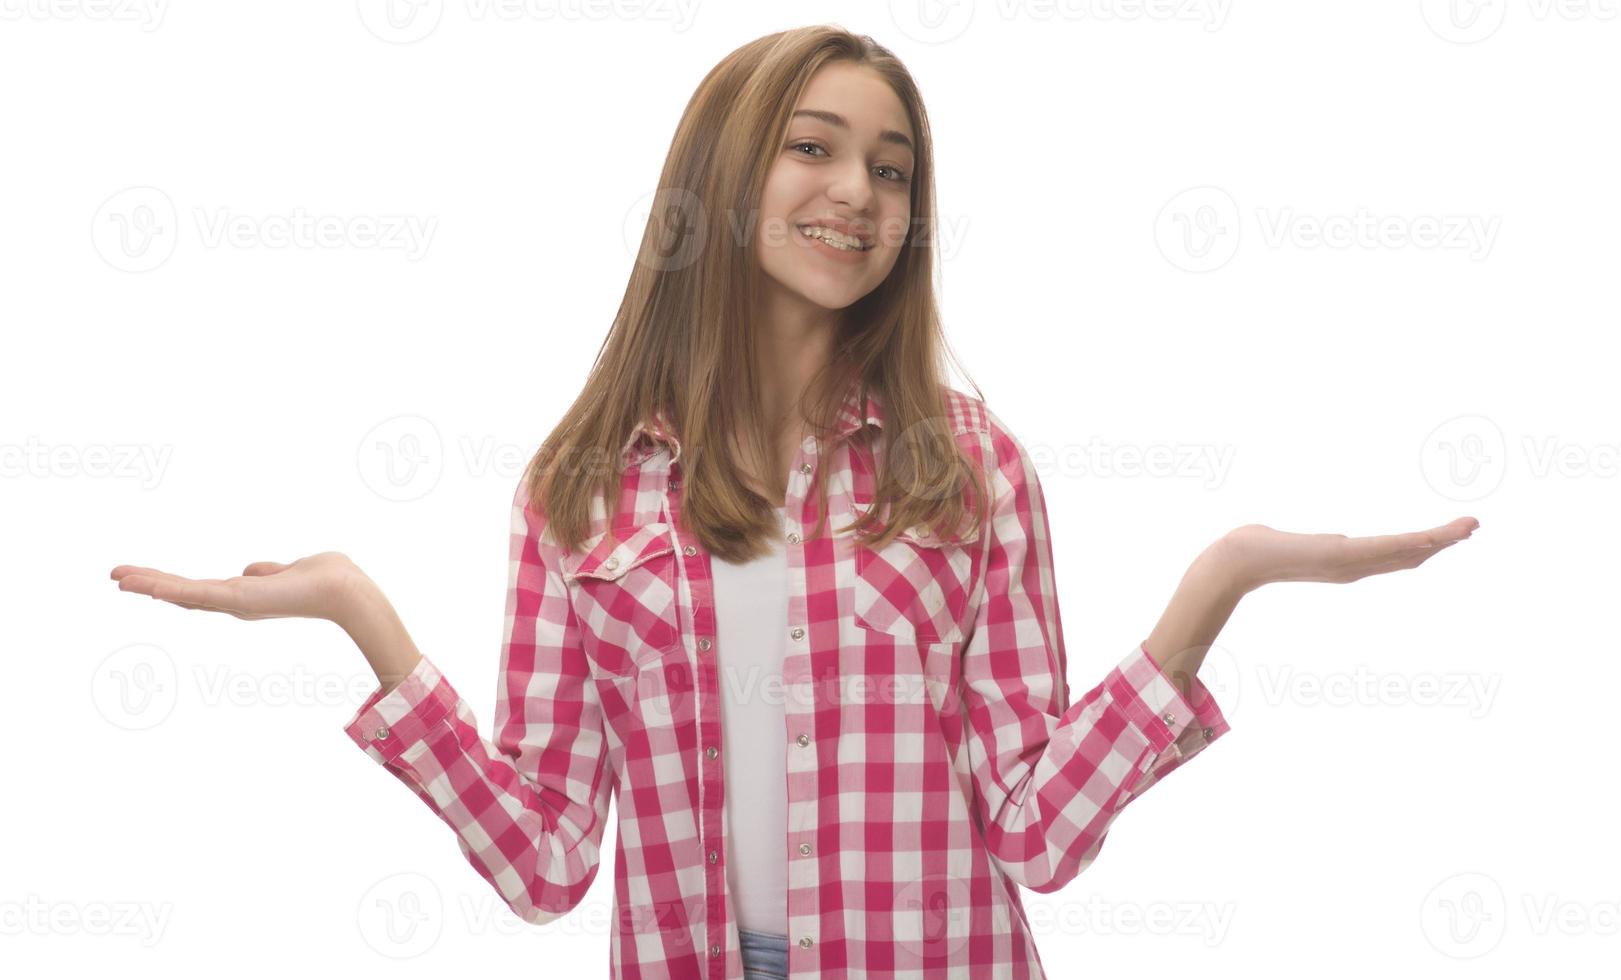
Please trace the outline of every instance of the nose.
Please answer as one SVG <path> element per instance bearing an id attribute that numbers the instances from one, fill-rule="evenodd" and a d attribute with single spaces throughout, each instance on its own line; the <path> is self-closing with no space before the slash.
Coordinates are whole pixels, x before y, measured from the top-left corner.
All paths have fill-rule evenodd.
<path id="1" fill-rule="evenodd" d="M 843 205 L 863 217 L 869 216 L 875 192 L 871 184 L 872 177 L 870 170 L 863 161 L 855 160 L 832 171 L 832 178 L 827 192 L 830 200 Z"/>

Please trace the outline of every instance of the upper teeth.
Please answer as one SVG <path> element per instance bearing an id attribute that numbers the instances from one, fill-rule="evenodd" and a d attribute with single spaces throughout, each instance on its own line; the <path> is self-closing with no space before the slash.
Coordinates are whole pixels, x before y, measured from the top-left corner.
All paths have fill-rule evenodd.
<path id="1" fill-rule="evenodd" d="M 813 226 L 801 226 L 801 231 L 809 237 L 819 239 L 834 247 L 850 250 L 863 250 L 866 246 L 857 238 L 839 232 L 824 226 Z"/>

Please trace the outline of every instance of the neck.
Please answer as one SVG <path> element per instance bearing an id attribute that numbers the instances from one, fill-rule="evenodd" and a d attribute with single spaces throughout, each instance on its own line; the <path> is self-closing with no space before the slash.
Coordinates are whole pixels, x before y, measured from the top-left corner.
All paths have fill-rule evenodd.
<path id="1" fill-rule="evenodd" d="M 806 395 L 815 375 L 829 362 L 838 321 L 836 313 L 820 309 L 808 310 L 800 309 L 764 319 L 758 337 L 758 360 L 762 405 L 768 430 L 790 437 L 804 428 L 804 420 L 795 412 L 802 397 Z M 812 404 L 817 392 L 810 392 Z"/>

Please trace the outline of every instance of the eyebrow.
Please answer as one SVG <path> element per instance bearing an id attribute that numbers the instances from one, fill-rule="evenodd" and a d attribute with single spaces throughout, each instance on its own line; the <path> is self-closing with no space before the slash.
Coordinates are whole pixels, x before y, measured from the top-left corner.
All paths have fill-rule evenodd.
<path id="1" fill-rule="evenodd" d="M 799 109 L 792 114 L 794 118 L 806 116 L 846 130 L 851 128 L 847 119 L 838 113 L 816 109 Z M 907 136 L 895 130 L 885 129 L 880 132 L 879 137 L 880 141 L 901 146 L 916 154 L 912 142 Z"/>

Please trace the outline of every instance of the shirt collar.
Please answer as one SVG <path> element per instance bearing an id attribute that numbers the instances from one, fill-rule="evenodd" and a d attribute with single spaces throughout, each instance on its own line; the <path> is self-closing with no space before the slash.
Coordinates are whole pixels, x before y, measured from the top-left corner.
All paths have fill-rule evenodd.
<path id="1" fill-rule="evenodd" d="M 622 446 L 620 456 L 625 465 L 635 465 L 655 453 L 661 444 L 670 448 L 672 462 L 679 460 L 681 448 L 673 424 L 662 407 L 638 424 Z M 881 402 L 875 393 L 869 391 L 863 404 L 861 393 L 861 384 L 858 378 L 850 386 L 836 417 L 835 442 L 842 440 L 866 425 L 882 427 L 884 414 Z"/>

